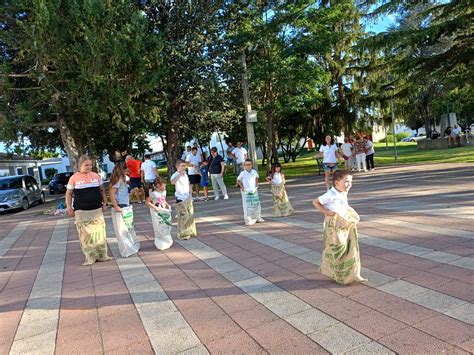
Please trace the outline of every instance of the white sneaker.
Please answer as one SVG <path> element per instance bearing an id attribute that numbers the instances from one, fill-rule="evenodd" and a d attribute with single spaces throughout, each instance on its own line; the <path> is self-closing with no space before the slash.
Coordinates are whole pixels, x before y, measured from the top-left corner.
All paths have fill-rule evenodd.
<path id="1" fill-rule="evenodd" d="M 265 220 L 261 218 L 257 220 L 257 223 L 261 223 L 266 221 Z"/>
<path id="2" fill-rule="evenodd" d="M 224 200 L 228 200 L 229 198 L 228 194 L 227 196 L 226 194 L 224 197 Z"/>
<path id="3" fill-rule="evenodd" d="M 220 200 L 220 198 L 217 194 L 217 197 L 216 195 L 214 199 L 216 200 Z"/>

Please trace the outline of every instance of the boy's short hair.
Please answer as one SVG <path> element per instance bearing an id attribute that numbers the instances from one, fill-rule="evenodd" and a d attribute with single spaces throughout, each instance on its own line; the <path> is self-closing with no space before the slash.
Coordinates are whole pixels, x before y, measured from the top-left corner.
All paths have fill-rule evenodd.
<path id="1" fill-rule="evenodd" d="M 177 159 L 175 166 L 178 167 L 180 165 L 185 163 L 185 161 L 181 159 Z"/>
<path id="2" fill-rule="evenodd" d="M 342 180 L 347 176 L 353 176 L 353 173 L 349 171 L 343 170 L 338 170 L 334 173 L 333 178 L 334 181 L 338 181 Z"/>
<path id="3" fill-rule="evenodd" d="M 197 151 L 198 150 L 197 147 L 192 147 L 192 151 Z"/>
<path id="4" fill-rule="evenodd" d="M 212 147 L 211 150 L 211 152 L 218 152 L 217 148 L 216 147 Z"/>
<path id="5" fill-rule="evenodd" d="M 150 159 L 151 158 L 151 154 L 148 153 L 143 156 L 147 159 Z"/>
<path id="6" fill-rule="evenodd" d="M 253 163 L 252 159 L 248 158 L 247 158 L 244 163 L 245 163 L 249 162 L 253 164 Z"/>

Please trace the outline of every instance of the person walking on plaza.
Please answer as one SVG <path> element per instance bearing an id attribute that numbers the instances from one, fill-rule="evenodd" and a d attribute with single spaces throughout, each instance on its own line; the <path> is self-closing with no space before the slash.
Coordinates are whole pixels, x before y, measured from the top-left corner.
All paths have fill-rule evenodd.
<path id="1" fill-rule="evenodd" d="M 354 156 L 354 152 L 352 143 L 350 141 L 350 137 L 345 137 L 344 142 L 341 147 L 342 155 L 345 165 L 345 170 L 349 171 L 353 169 L 354 169 L 354 160 L 355 160 Z"/>
<path id="2" fill-rule="evenodd" d="M 140 168 L 142 164 L 140 160 L 136 160 L 133 156 L 129 155 L 125 159 L 127 167 L 129 171 L 130 183 L 130 200 L 135 196 L 136 201 L 140 203 L 145 202 L 145 198 L 144 193 L 141 182 L 141 173 Z"/>
<path id="3" fill-rule="evenodd" d="M 288 198 L 285 187 L 285 176 L 282 171 L 280 163 L 275 163 L 272 168 L 272 171 L 268 175 L 266 179 L 271 185 L 273 201 L 274 201 L 274 213 L 275 217 L 283 217 L 291 215 L 293 212 L 293 208 Z"/>
<path id="4" fill-rule="evenodd" d="M 115 166 L 112 172 L 109 183 L 109 193 L 112 205 L 112 219 L 115 233 L 118 243 L 120 255 L 123 257 L 128 257 L 137 253 L 140 248 L 140 243 L 136 236 L 134 228 L 134 217 L 133 208 L 130 204 L 128 190 L 128 185 L 126 182 L 128 170 L 124 162 L 118 162 Z"/>
<path id="5" fill-rule="evenodd" d="M 374 162 L 374 153 L 375 153 L 374 149 L 374 145 L 372 141 L 367 138 L 369 137 L 364 136 L 363 140 L 365 144 L 366 154 L 366 168 L 372 171 L 375 169 Z"/>
<path id="6" fill-rule="evenodd" d="M 209 181 L 209 164 L 207 160 L 204 160 L 201 164 L 199 171 L 200 177 L 200 185 L 203 189 L 204 193 L 204 201 L 209 201 L 208 193 Z"/>
<path id="7" fill-rule="evenodd" d="M 178 213 L 178 219 L 177 223 L 178 227 L 178 237 L 181 239 L 189 239 L 197 235 L 194 217 L 193 202 L 192 198 L 190 181 L 186 172 L 186 163 L 182 160 L 177 160 L 176 165 L 176 172 L 171 176 L 170 181 L 172 185 L 175 185 L 176 208 Z"/>
<path id="8" fill-rule="evenodd" d="M 313 205 L 317 210 L 325 215 L 323 235 L 323 248 L 320 272 L 340 284 L 349 284 L 353 282 L 361 282 L 368 281 L 361 276 L 361 267 L 358 241 L 357 224 L 360 220 L 359 216 L 354 209 L 349 206 L 347 198 L 348 193 L 352 185 L 352 176 L 351 172 L 345 171 L 337 171 L 334 175 L 334 186 L 327 192 L 313 201 Z"/>
<path id="9" fill-rule="evenodd" d="M 200 181 L 199 169 L 201 162 L 201 157 L 198 153 L 197 147 L 193 147 L 191 154 L 187 156 L 186 161 L 188 167 L 188 171 L 189 181 L 190 182 L 192 191 L 195 190 L 196 196 L 196 200 L 199 199 Z"/>
<path id="10" fill-rule="evenodd" d="M 247 159 L 244 163 L 244 170 L 238 175 L 237 182 L 241 191 L 244 216 L 244 221 L 246 225 L 252 225 L 258 222 L 259 223 L 264 222 L 261 216 L 261 206 L 258 194 L 258 181 L 259 177 L 257 171 L 253 169 L 253 163 L 251 159 Z"/>
<path id="11" fill-rule="evenodd" d="M 367 173 L 366 158 L 366 150 L 365 143 L 360 134 L 358 134 L 356 140 L 354 144 L 354 149 L 356 161 L 357 171 L 360 172 L 361 170 L 361 164 L 365 173 L 366 171 Z"/>
<path id="12" fill-rule="evenodd" d="M 159 177 L 159 172 L 158 174 L 156 163 L 150 159 L 151 157 L 149 153 L 144 155 L 145 161 L 142 163 L 140 168 L 141 172 L 141 181 L 144 187 L 145 198 L 149 196 L 149 192 L 153 187 L 155 179 Z"/>
<path id="13" fill-rule="evenodd" d="M 319 157 L 323 157 L 323 161 L 322 165 L 325 173 L 325 179 L 326 189 L 329 190 L 331 186 L 331 177 L 337 169 L 337 159 L 339 155 L 337 146 L 334 142 L 334 140 L 331 136 L 327 135 L 324 140 L 319 150 Z"/>
<path id="14" fill-rule="evenodd" d="M 211 181 L 215 197 L 215 200 L 219 200 L 220 198 L 218 190 L 218 186 L 219 186 L 223 195 L 225 200 L 229 198 L 227 193 L 227 189 L 224 181 L 225 165 L 224 159 L 219 155 L 216 146 L 211 149 L 211 154 L 208 159 L 209 167 L 209 171 L 211 175 Z"/>
<path id="15" fill-rule="evenodd" d="M 84 155 L 79 158 L 79 171 L 72 175 L 68 181 L 66 195 L 66 205 L 69 216 L 74 216 L 79 237 L 81 249 L 85 257 L 85 261 L 82 265 L 91 265 L 98 261 L 107 261 L 112 259 L 107 255 L 106 232 L 106 226 L 103 214 L 107 209 L 107 200 L 102 180 L 98 174 L 92 172 L 93 163 L 89 157 Z"/>

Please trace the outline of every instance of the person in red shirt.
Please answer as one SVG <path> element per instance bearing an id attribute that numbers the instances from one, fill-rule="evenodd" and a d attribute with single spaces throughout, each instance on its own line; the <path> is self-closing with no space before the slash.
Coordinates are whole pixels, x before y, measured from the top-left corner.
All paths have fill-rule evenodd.
<path id="1" fill-rule="evenodd" d="M 145 202 L 145 198 L 144 193 L 141 182 L 141 173 L 140 168 L 142 162 L 133 158 L 133 156 L 129 155 L 125 159 L 127 167 L 129 171 L 130 185 L 130 201 L 135 196 L 136 201 L 140 203 Z"/>

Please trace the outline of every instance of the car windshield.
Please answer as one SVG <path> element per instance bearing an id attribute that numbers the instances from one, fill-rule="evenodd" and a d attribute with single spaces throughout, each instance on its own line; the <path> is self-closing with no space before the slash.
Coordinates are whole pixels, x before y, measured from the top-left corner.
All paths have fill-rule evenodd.
<path id="1" fill-rule="evenodd" d="M 22 188 L 22 179 L 20 178 L 3 178 L 1 179 L 0 180 L 0 190 L 5 190 Z"/>

